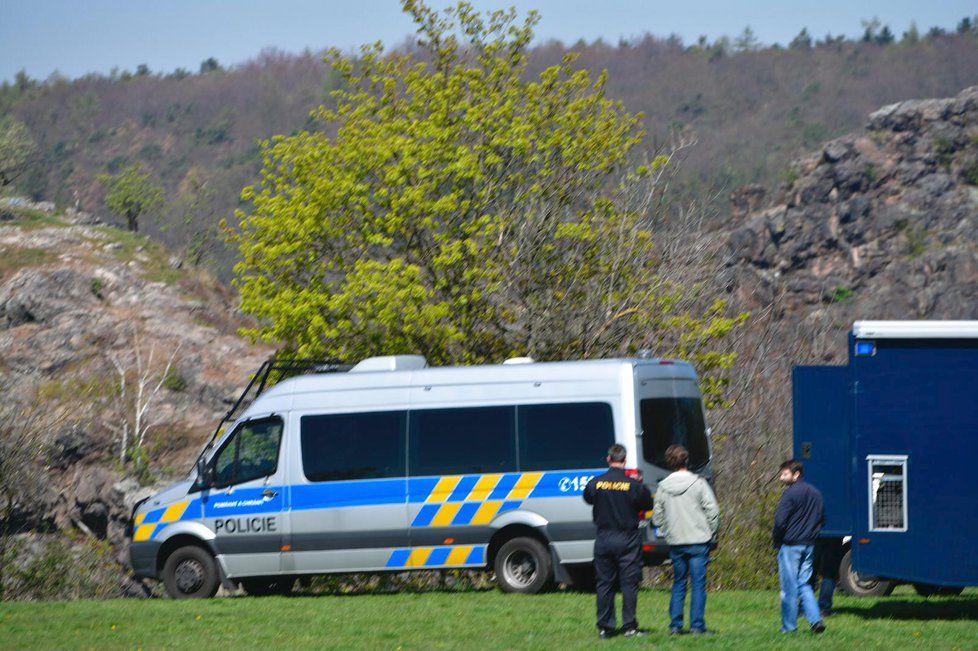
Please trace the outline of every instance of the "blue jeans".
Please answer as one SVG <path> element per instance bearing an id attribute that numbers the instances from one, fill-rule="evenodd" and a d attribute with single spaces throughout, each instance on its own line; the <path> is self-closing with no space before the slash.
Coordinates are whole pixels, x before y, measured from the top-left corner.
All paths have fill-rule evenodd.
<path id="1" fill-rule="evenodd" d="M 835 578 L 826 577 L 822 577 L 818 600 L 819 610 L 826 613 L 831 613 L 833 606 L 833 597 L 837 582 Z"/>
<path id="2" fill-rule="evenodd" d="M 709 560 L 710 544 L 700 544 L 671 546 L 670 551 L 674 574 L 674 579 L 669 612 L 671 620 L 670 627 L 674 629 L 682 629 L 687 579 L 691 580 L 692 586 L 690 609 L 690 630 L 705 631 L 706 627 L 704 619 L 706 602 L 706 577 Z"/>
<path id="3" fill-rule="evenodd" d="M 797 628 L 797 623 L 800 598 L 805 617 L 811 626 L 821 621 L 821 614 L 810 581 L 813 569 L 814 545 L 782 545 L 778 553 L 779 570 L 781 591 L 782 632 L 794 632 Z"/>

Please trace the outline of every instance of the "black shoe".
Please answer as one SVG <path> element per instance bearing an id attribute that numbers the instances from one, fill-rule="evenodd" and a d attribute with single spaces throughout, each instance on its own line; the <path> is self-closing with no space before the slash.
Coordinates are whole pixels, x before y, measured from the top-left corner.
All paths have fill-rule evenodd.
<path id="1" fill-rule="evenodd" d="M 623 636 L 627 638 L 640 637 L 647 635 L 647 632 L 641 629 L 637 628 L 632 628 L 624 631 Z"/>
<path id="2" fill-rule="evenodd" d="M 688 632 L 681 628 L 670 628 L 669 634 L 672 635 L 683 635 L 688 634 L 686 633 Z"/>
<path id="3" fill-rule="evenodd" d="M 598 634 L 600 639 L 608 639 L 614 637 L 615 631 L 611 629 L 607 629 L 601 628 Z"/>
<path id="4" fill-rule="evenodd" d="M 821 610 L 821 615 L 823 619 L 827 618 L 835 614 L 834 611 L 830 610 Z"/>
<path id="5" fill-rule="evenodd" d="M 819 621 L 812 625 L 811 624 L 811 629 L 812 633 L 816 634 L 820 634 L 825 632 L 826 628 L 823 622 Z"/>

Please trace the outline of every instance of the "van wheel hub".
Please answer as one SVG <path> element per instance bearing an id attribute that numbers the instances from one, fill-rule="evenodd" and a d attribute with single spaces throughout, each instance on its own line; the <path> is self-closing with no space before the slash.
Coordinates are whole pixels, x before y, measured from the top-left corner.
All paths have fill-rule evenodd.
<path id="1" fill-rule="evenodd" d="M 514 551 L 506 560 L 504 567 L 505 578 L 512 584 L 522 587 L 528 586 L 535 580 L 537 573 L 537 567 L 536 562 L 532 555 L 527 552 L 521 551 Z"/>
<path id="2" fill-rule="evenodd" d="M 205 570 L 201 563 L 195 559 L 186 559 L 179 563 L 175 570 L 174 574 L 177 586 L 181 591 L 188 594 L 196 591 L 203 585 L 205 576 Z"/>

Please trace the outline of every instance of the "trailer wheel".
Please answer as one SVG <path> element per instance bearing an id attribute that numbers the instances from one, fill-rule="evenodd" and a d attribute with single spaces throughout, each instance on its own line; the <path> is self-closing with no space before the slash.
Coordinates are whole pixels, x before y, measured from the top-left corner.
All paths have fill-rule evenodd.
<path id="1" fill-rule="evenodd" d="M 173 599 L 209 598 L 215 595 L 220 583 L 216 561 L 210 553 L 199 546 L 191 545 L 177 548 L 167 559 L 163 568 L 162 577 L 167 592 Z"/>
<path id="2" fill-rule="evenodd" d="M 913 586 L 917 594 L 924 597 L 937 596 L 959 596 L 963 591 L 963 587 L 949 587 L 937 586 L 929 584 L 914 583 Z"/>
<path id="3" fill-rule="evenodd" d="M 845 553 L 840 564 L 839 584 L 842 589 L 846 594 L 856 597 L 874 597 L 890 595 L 895 587 L 895 583 L 887 580 L 863 578 L 852 568 L 852 551 L 850 547 Z"/>
<path id="4" fill-rule="evenodd" d="M 497 583 L 504 592 L 535 594 L 543 591 L 551 585 L 554 577 L 551 557 L 544 545 L 536 539 L 527 537 L 519 537 L 511 540 L 502 545 L 495 557 L 494 567 Z"/>
<path id="5" fill-rule="evenodd" d="M 292 593 L 295 581 L 295 577 L 258 577 L 254 578 L 248 578 L 240 580 L 240 585 L 248 595 L 252 596 L 287 595 Z"/>

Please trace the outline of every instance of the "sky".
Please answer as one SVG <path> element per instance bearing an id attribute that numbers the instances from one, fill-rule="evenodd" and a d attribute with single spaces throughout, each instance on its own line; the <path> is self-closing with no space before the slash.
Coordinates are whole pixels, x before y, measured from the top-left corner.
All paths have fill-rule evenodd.
<path id="1" fill-rule="evenodd" d="M 411 21 L 401 12 L 398 0 L 35 0 L 0 0 L 0 80 L 10 80 L 23 68 L 31 77 L 45 79 L 56 71 L 73 79 L 90 72 L 107 73 L 114 69 L 131 70 L 144 63 L 154 72 L 169 72 L 179 67 L 196 72 L 202 60 L 215 56 L 224 66 L 244 62 L 268 47 L 287 52 L 318 51 L 333 45 L 346 50 L 377 40 L 396 46 L 413 32 Z M 543 17 L 537 29 L 537 41 L 556 39 L 569 43 L 600 38 L 610 43 L 647 33 L 662 37 L 676 33 L 688 44 L 705 34 L 711 41 L 723 35 L 735 36 L 749 25 L 762 43 L 786 43 L 805 26 L 815 38 L 829 34 L 855 36 L 862 32 L 861 20 L 877 17 L 898 36 L 915 20 L 922 33 L 934 25 L 953 30 L 962 17 L 978 13 L 976 0 L 609 0 L 473 0 L 481 10 L 516 6 L 521 13 L 537 8 Z M 428 5 L 441 8 L 455 3 L 448 0 L 428 0 Z"/>

